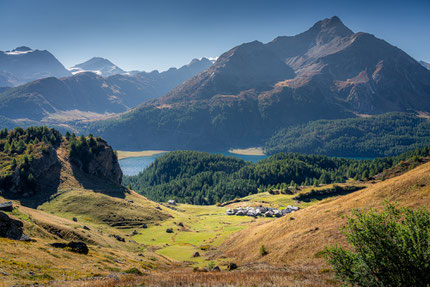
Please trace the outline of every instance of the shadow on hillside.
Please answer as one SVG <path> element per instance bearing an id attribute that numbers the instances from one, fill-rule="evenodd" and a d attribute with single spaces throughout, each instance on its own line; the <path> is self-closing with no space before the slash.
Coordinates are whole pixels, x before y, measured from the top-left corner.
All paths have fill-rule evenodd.
<path id="1" fill-rule="evenodd" d="M 8 199 L 15 200 L 19 201 L 21 205 L 32 208 L 36 208 L 46 202 L 52 199 L 52 196 L 56 194 L 58 190 L 60 183 L 61 167 L 61 163 L 57 162 L 56 164 L 52 166 L 49 170 L 42 174 L 39 180 L 39 186 L 37 191 L 33 196 L 23 197 L 22 194 L 17 195 L 5 193 L 4 197 Z"/>
<path id="2" fill-rule="evenodd" d="M 310 192 L 300 194 L 294 197 L 295 200 L 306 202 L 309 202 L 313 200 L 318 200 L 318 201 L 331 197 L 343 195 L 347 195 L 348 194 L 362 189 L 366 187 L 362 186 L 347 186 L 343 187 L 339 186 L 333 186 L 335 187 L 325 189 L 317 190 L 312 189 Z"/>
<path id="3" fill-rule="evenodd" d="M 124 187 L 116 184 L 108 179 L 86 173 L 73 164 L 72 165 L 72 169 L 73 175 L 76 179 L 82 186 L 85 189 L 91 190 L 95 192 L 122 199 L 124 199 L 128 190 Z"/>

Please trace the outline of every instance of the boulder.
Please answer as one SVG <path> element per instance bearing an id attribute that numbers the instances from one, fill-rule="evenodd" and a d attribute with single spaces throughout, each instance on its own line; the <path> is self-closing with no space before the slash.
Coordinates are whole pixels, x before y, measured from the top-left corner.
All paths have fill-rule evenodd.
<path id="1" fill-rule="evenodd" d="M 147 228 L 147 224 L 145 223 L 143 223 L 142 226 L 142 228 L 146 229 Z"/>
<path id="2" fill-rule="evenodd" d="M 66 246 L 71 249 L 71 251 L 76 253 L 83 254 L 88 254 L 89 250 L 86 244 L 82 242 L 71 242 Z"/>
<path id="3" fill-rule="evenodd" d="M 68 244 L 64 243 L 52 243 L 49 245 L 55 248 L 60 248 L 64 249 L 66 248 L 71 251 L 76 253 L 83 254 L 88 254 L 89 250 L 87 246 L 84 242 L 69 242 Z"/>
<path id="4" fill-rule="evenodd" d="M 273 212 L 269 210 L 270 211 L 265 212 L 264 215 L 266 217 L 273 217 Z"/>
<path id="5" fill-rule="evenodd" d="M 5 211 L 9 212 L 13 211 L 13 203 L 10 201 L 6 202 L 0 203 L 0 209 L 1 211 Z"/>
<path id="6" fill-rule="evenodd" d="M 167 230 L 166 228 L 166 233 L 173 233 L 173 229 L 169 228 Z"/>
<path id="7" fill-rule="evenodd" d="M 6 213 L 0 212 L 0 237 L 8 238 L 11 239 L 16 240 L 29 241 L 30 239 L 28 236 L 24 235 L 23 230 L 22 231 L 23 224 L 21 221 L 10 218 Z"/>
<path id="8" fill-rule="evenodd" d="M 227 270 L 231 271 L 237 269 L 238 266 L 236 266 L 238 265 L 232 262 L 227 265 Z"/>
<path id="9" fill-rule="evenodd" d="M 88 230 L 89 230 L 91 229 L 86 226 L 83 226 L 83 229 Z"/>
<path id="10" fill-rule="evenodd" d="M 200 257 L 200 256 L 199 252 L 195 252 L 193 255 L 193 257 Z"/>
<path id="11" fill-rule="evenodd" d="M 220 272 L 221 271 L 219 266 L 215 266 L 211 271 L 216 272 Z"/>
<path id="12" fill-rule="evenodd" d="M 78 221 L 76 217 L 74 217 L 71 219 L 75 222 L 77 222 Z"/>
<path id="13" fill-rule="evenodd" d="M 125 239 L 118 235 L 114 234 L 113 235 L 109 235 L 109 236 L 114 238 L 118 241 L 123 242 L 125 242 Z"/>

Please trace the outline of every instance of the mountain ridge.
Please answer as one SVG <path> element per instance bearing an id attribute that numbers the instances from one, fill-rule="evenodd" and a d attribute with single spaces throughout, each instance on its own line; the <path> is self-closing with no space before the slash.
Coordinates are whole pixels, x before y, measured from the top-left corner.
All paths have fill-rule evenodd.
<path id="1" fill-rule="evenodd" d="M 132 75 L 118 74 L 107 77 L 103 77 L 91 72 L 82 72 L 68 77 L 58 78 L 52 77 L 40 79 L 15 88 L 4 89 L 0 95 L 0 114 L 10 119 L 27 119 L 39 121 L 54 114 L 72 110 L 102 114 L 106 114 L 123 112 L 138 105 L 147 100 L 161 96 L 195 74 L 205 69 L 212 64 L 208 59 L 201 59 L 193 62 L 178 69 L 173 69 L 163 72 L 154 71 L 150 73 L 142 72 Z"/>
<path id="2" fill-rule="evenodd" d="M 105 136 L 116 147 L 123 149 L 196 149 L 205 150 L 255 146 L 260 144 L 278 129 L 319 119 L 338 119 L 355 117 L 359 114 L 380 114 L 388 112 L 409 112 L 430 111 L 430 72 L 403 51 L 370 34 L 361 32 L 355 33 L 345 26 L 337 16 L 317 22 L 308 30 L 295 36 L 279 37 L 266 44 L 256 41 L 239 45 L 221 55 L 209 69 L 193 77 L 159 99 L 149 101 L 114 120 L 103 121 L 90 124 L 88 130 Z M 124 131 L 138 127 L 132 134 Z M 144 140 L 151 137 L 151 142 Z"/>
<path id="3" fill-rule="evenodd" d="M 72 74 L 47 50 L 32 50 L 30 47 L 22 46 L 10 51 L 0 51 L 0 86 L 17 86 L 35 80 L 46 77 L 64 77 Z"/>

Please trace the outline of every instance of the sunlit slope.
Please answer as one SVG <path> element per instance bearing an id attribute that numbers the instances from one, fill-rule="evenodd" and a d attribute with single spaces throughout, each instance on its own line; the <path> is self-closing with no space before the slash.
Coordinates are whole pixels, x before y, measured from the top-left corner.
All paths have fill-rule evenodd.
<path id="1" fill-rule="evenodd" d="M 235 258 L 240 262 L 263 261 L 273 264 L 284 264 L 293 265 L 323 262 L 321 251 L 328 245 L 335 243 L 345 244 L 344 237 L 339 229 L 344 225 L 345 219 L 341 217 L 349 214 L 353 208 L 381 208 L 387 200 L 415 208 L 422 206 L 430 208 L 430 163 L 426 163 L 402 175 L 371 185 L 364 189 L 344 196 L 328 199 L 299 211 L 293 214 L 274 221 L 257 225 L 243 231 L 233 234 L 220 248 L 226 256 Z M 268 252 L 266 256 L 262 257 L 259 252 L 261 245 L 265 245 Z"/>

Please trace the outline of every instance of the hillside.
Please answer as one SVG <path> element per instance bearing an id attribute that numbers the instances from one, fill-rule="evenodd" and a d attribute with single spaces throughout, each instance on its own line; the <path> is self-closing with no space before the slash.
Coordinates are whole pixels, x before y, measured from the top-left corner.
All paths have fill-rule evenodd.
<path id="1" fill-rule="evenodd" d="M 284 217 L 278 220 L 263 224 L 255 225 L 245 231 L 236 233 L 223 243 L 220 249 L 224 255 L 235 258 L 241 262 L 266 262 L 273 264 L 294 266 L 298 265 L 321 269 L 327 266 L 321 253 L 324 247 L 336 243 L 345 244 L 345 239 L 339 230 L 345 223 L 346 219 L 341 217 L 349 214 L 354 208 L 381 208 L 386 200 L 400 203 L 406 206 L 416 208 L 422 206 L 430 208 L 430 163 L 426 163 L 399 176 L 373 184 L 364 189 L 336 198 L 327 199 L 295 213 L 291 216 Z M 262 258 L 259 254 L 259 250 L 263 243 L 268 251 L 267 255 Z"/>
<path id="2" fill-rule="evenodd" d="M 47 77 L 62 77 L 72 75 L 49 51 L 43 50 L 34 50 L 28 47 L 22 46 L 10 51 L 0 51 L 0 87 L 7 86 L 16 86 L 24 84 L 28 82 Z"/>
<path id="3" fill-rule="evenodd" d="M 419 164 L 430 155 L 430 149 L 427 147 L 410 151 L 395 157 L 378 158 L 371 160 L 361 160 L 338 158 L 319 155 L 310 155 L 286 153 L 278 153 L 256 163 L 246 162 L 240 159 L 221 155 L 190 151 L 177 151 L 166 153 L 159 157 L 147 168 L 135 176 L 125 177 L 124 184 L 152 200 L 161 201 L 167 201 L 172 198 L 178 202 L 193 204 L 206 205 L 226 202 L 264 191 L 277 190 L 287 194 L 296 186 L 317 186 L 321 184 L 344 183 L 352 179 L 366 181 L 373 178 L 385 170 L 392 168 L 402 161 L 411 161 L 411 166 Z"/>
<path id="4" fill-rule="evenodd" d="M 368 33 L 354 33 L 335 16 L 318 22 L 307 31 L 298 35 L 279 37 L 266 44 L 256 41 L 239 45 L 221 55 L 213 66 L 185 82 L 161 98 L 147 102 L 115 119 L 97 122 L 88 126 L 88 130 L 109 140 L 116 148 L 125 150 L 172 149 L 225 150 L 234 147 L 259 146 L 277 130 L 314 120 L 352 118 L 362 114 L 376 115 L 388 112 L 430 112 L 430 72 L 403 51 Z"/>
<path id="5" fill-rule="evenodd" d="M 45 282 L 56 280 L 72 280 L 94 276 L 107 276 L 116 270 L 121 271 L 137 267 L 142 270 L 171 264 L 170 260 L 150 251 L 141 256 L 142 246 L 133 241 L 125 240 L 131 233 L 130 229 L 144 226 L 151 227 L 172 217 L 167 209 L 125 188 L 120 185 L 122 174 L 113 151 L 102 139 L 87 138 L 88 149 L 83 142 L 84 138 L 74 139 L 72 135 L 64 138 L 55 130 L 44 128 L 31 128 L 26 130 L 16 129 L 9 133 L 1 132 L 1 184 L 0 203 L 12 200 L 14 209 L 6 215 L 22 222 L 24 234 L 35 240 L 28 242 L 0 238 L 0 251 L 2 255 L 0 262 L 1 282 L 7 284 Z M 87 244 L 90 251 L 88 255 L 76 254 L 66 250 L 53 248 L 50 243 L 77 241 Z M 4 148 L 5 139 L 12 142 L 13 152 Z M 15 142 L 17 147 L 25 145 L 24 151 L 15 149 Z"/>
<path id="6" fill-rule="evenodd" d="M 389 113 L 384 115 L 361 117 L 348 119 L 311 121 L 305 124 L 282 129 L 274 134 L 264 145 L 265 151 L 269 154 L 273 154 L 281 152 L 294 152 L 310 154 L 323 154 L 332 156 L 365 157 L 381 157 L 397 155 L 412 149 L 428 146 L 430 143 L 430 122 L 427 117 L 423 117 L 418 115 L 407 113 Z"/>
<path id="7" fill-rule="evenodd" d="M 66 123 L 73 125 L 76 120 L 87 120 L 110 114 L 123 112 L 138 105 L 147 100 L 160 97 L 189 78 L 209 67 L 212 63 L 205 58 L 201 60 L 194 60 L 189 64 L 178 69 L 173 68 L 161 73 L 157 71 L 149 73 L 142 72 L 132 75 L 113 75 L 109 77 L 103 77 L 91 72 L 82 72 L 69 77 L 61 78 L 50 77 L 31 82 L 27 84 L 3 91 L 0 95 L 0 115 L 12 120 L 21 119 L 33 120 L 51 125 Z"/>

